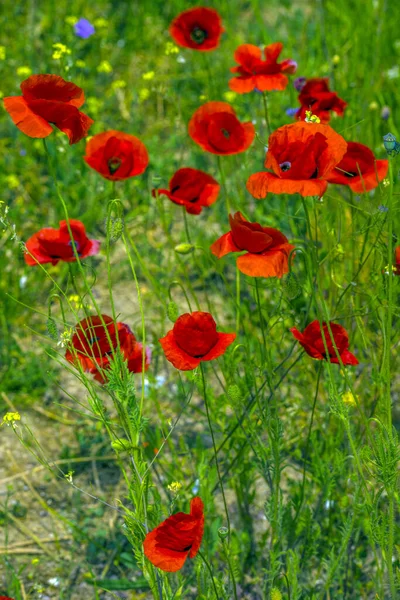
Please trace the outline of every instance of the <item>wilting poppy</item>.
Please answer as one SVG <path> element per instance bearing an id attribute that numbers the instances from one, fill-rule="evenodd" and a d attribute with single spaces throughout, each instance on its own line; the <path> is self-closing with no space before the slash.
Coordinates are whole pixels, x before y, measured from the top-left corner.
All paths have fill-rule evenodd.
<path id="1" fill-rule="evenodd" d="M 153 565 L 167 572 L 176 572 L 182 568 L 188 556 L 193 559 L 197 554 L 202 541 L 204 530 L 204 515 L 203 510 L 204 506 L 200 497 L 195 497 L 191 500 L 190 507 L 190 514 L 179 512 L 169 517 L 149 533 L 146 536 L 143 545 L 145 555 Z"/>
<path id="2" fill-rule="evenodd" d="M 143 363 L 143 346 L 136 339 L 129 326 L 121 322 L 115 323 L 113 319 L 105 314 L 100 316 L 92 316 L 81 321 L 77 324 L 70 344 L 67 349 L 65 357 L 67 361 L 73 364 L 79 363 L 84 371 L 93 374 L 95 379 L 102 383 L 106 383 L 106 377 L 103 371 L 110 367 L 110 356 L 119 348 L 127 363 L 130 372 L 141 372 Z M 150 352 L 146 348 L 145 355 L 145 371 L 150 366 Z"/>
<path id="3" fill-rule="evenodd" d="M 349 346 L 349 340 L 347 331 L 341 325 L 330 322 L 330 326 L 334 340 L 333 344 L 327 324 L 323 322 L 323 332 L 328 353 L 326 353 L 320 322 L 315 320 L 306 327 L 302 334 L 297 328 L 291 328 L 292 334 L 301 344 L 309 356 L 318 360 L 328 360 L 329 362 L 339 364 L 339 360 L 335 351 L 334 344 L 336 345 L 337 351 L 344 365 L 357 365 L 359 360 L 348 350 Z"/>
<path id="4" fill-rule="evenodd" d="M 260 172 L 250 176 L 246 185 L 249 192 L 256 198 L 265 198 L 268 193 L 280 194 L 284 193 L 291 194 L 298 193 L 303 196 L 322 196 L 327 187 L 327 178 L 342 159 L 347 149 L 347 145 L 344 139 L 329 126 L 315 123 L 298 122 L 278 128 L 269 138 L 268 150 L 264 166 L 274 172 Z"/>
<path id="5" fill-rule="evenodd" d="M 357 193 L 364 193 L 377 187 L 379 182 L 386 177 L 388 169 L 388 160 L 376 160 L 372 151 L 365 145 L 355 142 L 347 142 L 347 149 L 346 153 L 340 162 L 331 173 L 327 180 L 331 183 L 345 185 L 349 186 L 351 190 Z"/>
<path id="6" fill-rule="evenodd" d="M 85 162 L 104 177 L 109 180 L 116 181 L 125 179 L 142 174 L 147 167 L 149 160 L 147 151 L 145 145 L 136 137 L 119 131 L 109 130 L 109 131 L 95 135 L 88 142 L 86 146 L 86 154 L 84 158 Z"/>
<path id="7" fill-rule="evenodd" d="M 231 231 L 225 234 L 212 244 L 211 249 L 212 253 L 219 258 L 229 253 L 245 251 L 247 253 L 237 258 L 237 266 L 240 271 L 247 275 L 254 277 L 279 277 L 288 272 L 288 257 L 294 246 L 288 243 L 288 239 L 278 230 L 247 221 L 239 211 L 233 217 L 229 215 Z"/>
<path id="8" fill-rule="evenodd" d="M 211 8 L 201 7 L 186 10 L 179 14 L 172 22 L 170 26 L 170 34 L 178 45 L 188 48 L 201 51 L 208 51 L 213 50 L 218 47 L 220 37 L 224 29 L 222 26 L 221 18 L 217 11 Z"/>
<path id="9" fill-rule="evenodd" d="M 245 44 L 238 47 L 234 54 L 234 59 L 240 66 L 231 68 L 231 72 L 238 74 L 240 76 L 232 78 L 229 82 L 230 89 L 238 93 L 245 93 L 253 91 L 255 88 L 261 91 L 284 90 L 288 83 L 288 79 L 284 73 L 291 74 L 295 73 L 297 66 L 296 62 L 288 58 L 279 64 L 277 60 L 283 48 L 283 44 L 279 42 L 270 45 L 264 48 L 265 59 L 262 58 L 261 49 L 257 46 L 249 44 Z"/>
<path id="10" fill-rule="evenodd" d="M 191 313 L 186 313 L 180 316 L 176 321 L 173 328 L 164 337 L 159 340 L 161 344 L 168 361 L 172 363 L 174 367 L 180 370 L 193 370 L 203 361 L 210 361 L 224 354 L 229 345 L 232 344 L 236 337 L 236 333 L 223 333 L 217 332 L 215 321 L 210 313 L 204 312 L 196 311 Z"/>
<path id="11" fill-rule="evenodd" d="M 68 136 L 70 145 L 76 143 L 86 136 L 90 127 L 94 121 L 78 109 L 84 102 L 84 93 L 82 89 L 71 82 L 65 80 L 59 76 L 49 74 L 31 75 L 21 83 L 22 96 L 4 97 L 4 104 L 14 123 L 23 133 L 33 138 L 45 138 L 53 132 L 52 124 Z"/>
<path id="12" fill-rule="evenodd" d="M 331 110 L 340 116 L 343 116 L 347 103 L 338 96 L 337 93 L 330 91 L 328 78 L 314 78 L 306 81 L 298 97 L 301 107 L 296 114 L 296 118 L 300 120 L 304 120 L 306 116 L 306 111 L 311 110 L 313 114 L 319 117 L 322 123 L 329 123 Z"/>
<path id="13" fill-rule="evenodd" d="M 241 123 L 237 118 L 234 110 L 228 103 L 211 101 L 205 104 L 195 111 L 189 123 L 188 129 L 190 137 L 204 150 L 219 155 L 236 154 L 247 150 L 254 140 L 255 134 L 254 125 L 250 122 Z"/>
<path id="14" fill-rule="evenodd" d="M 27 252 L 24 255 L 25 261 L 28 265 L 33 266 L 39 264 L 51 263 L 55 266 L 59 261 L 72 262 L 76 260 L 72 244 L 74 244 L 79 257 L 84 258 L 97 254 L 100 246 L 100 242 L 96 240 L 92 240 L 87 237 L 83 223 L 77 220 L 70 220 L 69 223 L 74 242 L 71 239 L 66 221 L 61 221 L 59 229 L 51 228 L 44 228 L 40 230 L 27 240 L 26 245 Z"/>
<path id="15" fill-rule="evenodd" d="M 170 200 L 176 204 L 184 206 L 187 212 L 191 214 L 200 214 L 203 208 L 211 205 L 216 201 L 220 188 L 218 182 L 211 176 L 200 170 L 189 168 L 181 168 L 174 174 L 169 183 L 169 189 L 161 189 L 152 191 L 153 196 L 162 195 L 166 195 Z"/>

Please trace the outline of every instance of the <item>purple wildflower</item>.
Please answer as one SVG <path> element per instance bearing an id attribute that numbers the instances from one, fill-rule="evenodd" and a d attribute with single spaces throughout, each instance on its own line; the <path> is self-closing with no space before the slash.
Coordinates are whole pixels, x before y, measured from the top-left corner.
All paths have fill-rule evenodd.
<path id="1" fill-rule="evenodd" d="M 300 92 L 306 83 L 306 77 L 299 77 L 293 80 L 293 85 L 296 90 Z"/>
<path id="2" fill-rule="evenodd" d="M 95 33 L 95 29 L 93 25 L 86 19 L 82 18 L 77 21 L 74 26 L 75 34 L 79 37 L 83 39 L 87 39 L 88 38 Z"/>

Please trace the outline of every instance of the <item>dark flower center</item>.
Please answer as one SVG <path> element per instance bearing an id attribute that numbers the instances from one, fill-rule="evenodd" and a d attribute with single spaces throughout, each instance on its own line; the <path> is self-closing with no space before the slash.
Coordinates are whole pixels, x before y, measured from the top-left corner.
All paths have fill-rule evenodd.
<path id="1" fill-rule="evenodd" d="M 204 30 L 198 26 L 195 26 L 192 30 L 190 34 L 190 36 L 193 42 L 200 45 L 201 44 L 206 40 L 208 36 L 208 32 Z"/>
<path id="2" fill-rule="evenodd" d="M 74 245 L 75 248 L 79 255 L 79 253 L 80 243 L 76 240 L 75 239 L 72 243 L 71 239 L 68 243 L 68 245 L 72 247 Z"/>
<path id="3" fill-rule="evenodd" d="M 120 158 L 116 157 L 111 157 L 107 162 L 109 173 L 112 175 L 118 170 L 121 165 L 122 162 Z"/>
<path id="4" fill-rule="evenodd" d="M 230 132 L 223 128 L 222 127 L 221 131 L 225 138 L 228 139 L 230 138 Z"/>
<path id="5" fill-rule="evenodd" d="M 279 166 L 282 171 L 285 172 L 289 170 L 290 170 L 291 166 L 291 162 L 287 161 L 284 162 L 279 165 Z"/>

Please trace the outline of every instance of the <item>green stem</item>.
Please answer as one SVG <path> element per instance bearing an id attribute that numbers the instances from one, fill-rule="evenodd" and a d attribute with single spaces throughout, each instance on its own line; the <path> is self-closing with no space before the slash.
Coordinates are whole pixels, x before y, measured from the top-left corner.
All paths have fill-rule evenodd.
<path id="1" fill-rule="evenodd" d="M 211 566 L 205 557 L 199 549 L 198 554 L 202 559 L 210 575 L 210 576 L 213 586 L 215 594 L 217 600 L 219 600 L 219 597 L 218 592 L 216 587 L 212 570 Z"/>
<path id="2" fill-rule="evenodd" d="M 394 510 L 394 494 L 392 489 L 389 494 L 389 527 L 388 546 L 386 556 L 386 560 L 387 564 L 390 587 L 390 589 L 392 600 L 396 600 L 397 595 L 396 592 L 396 587 L 393 570 L 393 560 L 394 538 L 394 521 L 395 517 Z"/>
<path id="3" fill-rule="evenodd" d="M 226 205 L 228 216 L 231 212 L 231 207 L 229 197 L 227 192 L 225 176 L 223 169 L 222 164 L 221 156 L 217 155 L 218 168 L 220 176 L 221 181 L 221 185 L 224 193 Z"/>
<path id="4" fill-rule="evenodd" d="M 240 272 L 238 268 L 236 270 L 236 331 L 237 335 L 239 335 L 240 323 L 240 282 L 241 284 Z"/>
<path id="5" fill-rule="evenodd" d="M 189 244 L 192 244 L 188 225 L 188 222 L 186 209 L 183 205 L 182 209 L 183 211 L 184 222 L 186 237 Z"/>
<path id="6" fill-rule="evenodd" d="M 204 368 L 202 363 L 200 363 L 200 368 L 202 380 L 203 388 L 204 400 L 209 428 L 212 440 L 214 456 L 214 460 L 216 465 L 217 473 L 223 500 L 227 522 L 228 534 L 228 540 L 230 540 L 231 531 L 229 514 L 223 485 L 222 478 L 219 466 L 217 455 L 217 449 L 211 420 L 208 402 L 206 388 L 206 384 L 204 372 Z"/>
<path id="7" fill-rule="evenodd" d="M 264 109 L 264 111 L 268 135 L 271 135 L 271 128 L 269 119 L 268 102 L 267 97 L 267 93 L 264 91 L 262 94 Z"/>
<path id="8" fill-rule="evenodd" d="M 393 289 L 393 201 L 393 169 L 391 156 L 389 159 L 389 170 L 390 186 L 388 206 L 388 267 L 389 271 L 388 280 L 388 295 L 387 318 L 387 327 L 385 343 L 386 375 L 386 405 L 388 429 L 391 432 L 392 424 L 391 393 L 391 350 L 392 328 Z"/>
<path id="9" fill-rule="evenodd" d="M 232 584 L 234 596 L 235 600 L 238 600 L 236 585 L 236 583 L 234 573 L 231 562 L 229 553 L 229 549 L 224 539 L 223 541 L 223 545 L 227 561 L 230 574 L 232 580 Z"/>

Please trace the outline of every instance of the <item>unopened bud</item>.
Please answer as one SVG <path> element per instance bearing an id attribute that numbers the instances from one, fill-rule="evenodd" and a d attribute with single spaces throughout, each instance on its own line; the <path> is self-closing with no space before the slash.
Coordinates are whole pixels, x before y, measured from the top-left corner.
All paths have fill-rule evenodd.
<path id="1" fill-rule="evenodd" d="M 193 244 L 185 243 L 181 243 L 183 244 L 178 244 L 174 249 L 176 253 L 181 254 L 188 254 L 194 251 L 195 247 Z"/>

